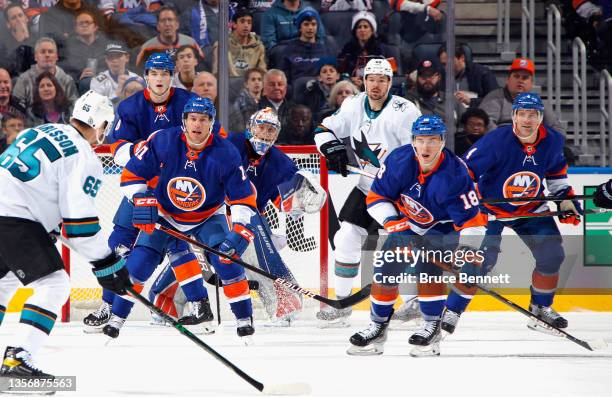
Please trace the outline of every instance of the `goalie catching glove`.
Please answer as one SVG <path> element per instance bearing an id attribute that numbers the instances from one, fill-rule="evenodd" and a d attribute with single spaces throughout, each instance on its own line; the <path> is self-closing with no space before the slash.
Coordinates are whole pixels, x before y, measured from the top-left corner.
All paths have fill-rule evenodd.
<path id="1" fill-rule="evenodd" d="M 127 292 L 126 288 L 132 285 L 128 271 L 125 265 L 125 259 L 113 252 L 105 258 L 91 262 L 93 269 L 92 271 L 97 278 L 100 285 L 104 288 L 120 295 L 125 295 Z"/>
<path id="2" fill-rule="evenodd" d="M 143 193 L 138 193 L 134 194 L 133 199 L 134 208 L 133 215 L 133 226 L 150 234 L 155 230 L 155 226 L 158 220 L 158 204 L 157 200 L 152 192 L 147 192 Z"/>
<path id="3" fill-rule="evenodd" d="M 226 236 L 224 241 L 218 246 L 218 250 L 229 256 L 236 258 L 240 257 L 248 247 L 255 237 L 254 233 L 245 226 L 239 223 L 234 223 L 233 228 Z M 220 261 L 227 264 L 232 262 L 231 260 L 221 257 L 220 256 Z"/>
<path id="4" fill-rule="evenodd" d="M 289 214 L 294 218 L 303 215 L 304 212 L 310 214 L 319 212 L 324 205 L 327 197 L 327 193 L 320 185 L 313 174 L 304 170 L 300 170 L 287 182 L 279 184 L 278 188 L 281 199 L 280 209 L 284 212 Z"/>

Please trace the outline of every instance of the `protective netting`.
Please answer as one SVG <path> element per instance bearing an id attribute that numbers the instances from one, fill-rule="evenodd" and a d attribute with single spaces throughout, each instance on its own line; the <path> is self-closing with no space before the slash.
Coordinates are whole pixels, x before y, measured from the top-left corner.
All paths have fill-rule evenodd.
<path id="1" fill-rule="evenodd" d="M 300 219 L 294 220 L 279 211 L 269 202 L 265 214 L 274 235 L 285 235 L 288 245 L 280 251 L 281 256 L 301 286 L 319 292 L 321 284 L 321 235 L 320 230 L 322 219 L 325 223 L 326 216 L 322 214 L 307 215 Z M 102 291 L 91 271 L 90 265 L 77 253 L 71 252 L 71 279 L 70 316 L 73 320 L 81 318 L 101 304 Z M 108 235 L 112 230 L 112 220 L 122 198 L 119 183 L 122 167 L 116 165 L 107 149 L 103 148 L 97 151 L 104 168 L 104 181 L 96 199 L 96 204 L 99 214 L 102 229 Z M 304 147 L 305 153 L 287 153 L 300 169 L 305 169 L 320 178 L 320 156 L 310 147 Z M 148 318 L 148 312 L 139 308 L 129 318 Z M 256 265 L 256 256 L 248 253 L 242 259 Z M 163 262 L 147 283 L 149 286 L 167 262 Z M 212 300 L 214 301 L 214 287 L 206 284 Z M 259 307 L 258 299 L 254 299 L 254 305 Z M 146 285 L 144 292 L 149 292 Z M 326 239 L 322 243 L 328 245 Z"/>

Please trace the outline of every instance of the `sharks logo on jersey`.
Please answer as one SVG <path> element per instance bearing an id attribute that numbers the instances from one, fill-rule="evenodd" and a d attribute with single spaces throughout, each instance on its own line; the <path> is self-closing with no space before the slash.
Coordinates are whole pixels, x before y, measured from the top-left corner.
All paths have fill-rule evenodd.
<path id="1" fill-rule="evenodd" d="M 194 211 L 200 208 L 205 201 L 206 195 L 203 185 L 196 179 L 188 177 L 177 177 L 172 179 L 168 182 L 167 189 L 167 194 L 174 206 L 184 211 Z"/>
<path id="2" fill-rule="evenodd" d="M 503 194 L 505 198 L 522 197 L 536 197 L 540 190 L 541 182 L 539 176 L 532 172 L 526 171 L 522 171 L 513 174 L 504 181 L 503 188 Z M 509 204 L 516 206 L 527 204 L 527 202 L 515 202 Z"/>
<path id="3" fill-rule="evenodd" d="M 359 160 L 362 167 L 369 164 L 380 169 L 380 160 L 386 152 L 386 150 L 382 150 L 380 143 L 369 143 L 365 137 L 364 128 L 367 133 L 367 131 L 371 125 L 369 119 L 363 126 L 362 124 L 360 141 L 353 136 L 351 138 L 353 148 Z"/>
<path id="4" fill-rule="evenodd" d="M 434 218 L 430 211 L 420 203 L 415 200 L 409 196 L 401 193 L 401 200 L 404 208 L 408 216 L 414 221 L 418 223 L 423 225 L 427 225 L 434 221 Z"/>

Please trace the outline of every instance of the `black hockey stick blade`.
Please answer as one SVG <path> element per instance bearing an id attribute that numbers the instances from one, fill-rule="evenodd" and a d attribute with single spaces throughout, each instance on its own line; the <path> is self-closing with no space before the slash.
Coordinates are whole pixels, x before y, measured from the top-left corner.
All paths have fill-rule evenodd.
<path id="1" fill-rule="evenodd" d="M 370 294 L 370 284 L 355 294 L 340 300 L 333 300 L 314 293 L 295 284 L 285 279 L 273 275 L 257 267 L 247 263 L 240 259 L 228 255 L 214 248 L 208 246 L 182 233 L 159 224 L 156 224 L 156 228 L 174 237 L 201 248 L 210 253 L 231 261 L 262 276 L 274 281 L 274 283 L 313 299 L 317 300 L 335 308 L 341 309 L 352 306 L 366 299 Z"/>
<path id="2" fill-rule="evenodd" d="M 603 349 L 607 347 L 607 343 L 603 339 L 599 339 L 588 342 L 575 337 L 563 330 L 547 323 L 529 311 L 512 301 L 506 298 L 494 291 L 475 282 L 474 286 L 478 289 L 486 293 L 506 305 L 525 315 L 536 322 L 540 326 L 548 330 L 552 334 L 556 336 L 563 337 L 591 351 Z M 459 277 L 459 272 L 447 265 L 433 260 L 432 263 L 440 268 L 453 274 Z"/>
<path id="3" fill-rule="evenodd" d="M 576 195 L 571 197 L 567 196 L 563 196 L 555 197 L 551 196 L 529 197 L 521 197 L 501 198 L 497 198 L 481 199 L 481 203 L 491 204 L 498 203 L 524 202 L 536 202 L 553 201 L 576 200 L 584 200 L 593 199 L 595 195 Z"/>
<path id="4" fill-rule="evenodd" d="M 205 350 L 219 361 L 238 375 L 252 386 L 264 394 L 275 395 L 303 395 L 310 394 L 311 390 L 309 385 L 303 382 L 283 384 L 269 384 L 265 385 L 251 377 L 199 338 L 192 333 L 182 325 L 153 304 L 137 292 L 131 286 L 126 289 L 133 297 L 149 309 L 163 318 L 182 334 Z"/>

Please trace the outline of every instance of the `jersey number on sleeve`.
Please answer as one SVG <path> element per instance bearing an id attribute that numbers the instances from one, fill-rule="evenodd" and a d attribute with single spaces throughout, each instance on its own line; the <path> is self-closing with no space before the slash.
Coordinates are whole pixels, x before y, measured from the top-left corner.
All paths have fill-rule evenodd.
<path id="1" fill-rule="evenodd" d="M 7 148 L 5 152 L 0 157 L 0 167 L 7 169 L 16 178 L 24 182 L 27 182 L 37 177 L 40 173 L 40 161 L 35 155 L 40 149 L 52 163 L 62 157 L 60 153 L 48 139 L 44 138 L 34 141 L 38 135 L 37 131 L 30 129 L 19 136 L 13 144 Z"/>
<path id="2" fill-rule="evenodd" d="M 87 194 L 94 198 L 95 198 L 101 185 L 102 181 L 95 178 L 91 176 L 88 176 L 83 186 L 83 191 Z"/>
<path id="3" fill-rule="evenodd" d="M 479 200 L 474 190 L 470 190 L 467 195 L 463 194 L 459 196 L 463 202 L 464 204 L 464 209 L 467 210 L 473 207 L 475 207 L 479 205 Z"/>

